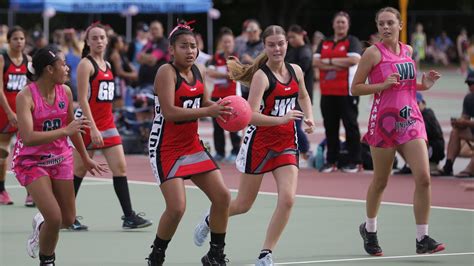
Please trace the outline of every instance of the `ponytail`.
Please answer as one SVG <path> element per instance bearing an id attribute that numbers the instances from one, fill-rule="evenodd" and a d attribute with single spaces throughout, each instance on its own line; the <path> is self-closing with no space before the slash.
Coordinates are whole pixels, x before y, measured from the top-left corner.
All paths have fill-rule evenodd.
<path id="1" fill-rule="evenodd" d="M 252 80 L 253 76 L 261 66 L 267 62 L 268 58 L 265 53 L 261 53 L 255 60 L 253 64 L 249 65 L 247 64 L 243 64 L 234 57 L 229 57 L 227 61 L 227 65 L 229 72 L 230 79 L 241 82 L 245 86 L 249 87 Z"/>

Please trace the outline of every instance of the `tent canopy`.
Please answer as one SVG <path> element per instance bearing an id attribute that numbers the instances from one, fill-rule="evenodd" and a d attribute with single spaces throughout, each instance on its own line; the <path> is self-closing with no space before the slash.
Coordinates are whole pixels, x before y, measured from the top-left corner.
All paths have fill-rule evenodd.
<path id="1" fill-rule="evenodd" d="M 121 13 L 133 5 L 137 7 L 140 13 L 206 13 L 212 6 L 212 0 L 115 0 L 111 1 L 95 0 L 10 0 L 10 7 L 13 11 L 20 12 L 41 12 L 48 8 L 54 8 L 57 12 L 72 13 Z"/>

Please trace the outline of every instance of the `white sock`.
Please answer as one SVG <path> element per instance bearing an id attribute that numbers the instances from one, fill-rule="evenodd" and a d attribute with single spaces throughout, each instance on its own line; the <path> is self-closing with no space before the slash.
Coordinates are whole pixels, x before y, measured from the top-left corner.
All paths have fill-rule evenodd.
<path id="1" fill-rule="evenodd" d="M 377 231 L 377 217 L 371 218 L 366 217 L 366 222 L 365 227 L 367 231 L 372 233 Z"/>
<path id="2" fill-rule="evenodd" d="M 419 242 L 420 241 L 425 237 L 423 236 L 428 235 L 428 224 L 417 224 L 416 227 L 416 238 Z"/>

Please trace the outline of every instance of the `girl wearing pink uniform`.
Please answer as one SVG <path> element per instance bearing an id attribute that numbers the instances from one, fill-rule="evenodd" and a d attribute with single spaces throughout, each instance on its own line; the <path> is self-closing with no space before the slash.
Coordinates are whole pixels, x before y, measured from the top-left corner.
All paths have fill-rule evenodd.
<path id="1" fill-rule="evenodd" d="M 55 265 L 55 249 L 58 239 L 59 230 L 72 224 L 75 217 L 73 178 L 72 149 L 66 140 L 68 136 L 81 155 L 87 169 L 92 174 L 104 172 L 104 168 L 89 158 L 79 133 L 89 127 L 90 121 L 86 118 L 74 120 L 71 89 L 63 84 L 67 79 L 69 69 L 65 63 L 63 54 L 54 47 L 46 47 L 38 51 L 33 58 L 33 63 L 28 66 L 29 78 L 34 81 L 19 92 L 16 100 L 17 106 L 18 133 L 13 155 L 12 168 L 20 184 L 26 187 L 40 211 L 33 219 L 33 232 L 27 242 L 27 253 L 35 259 L 39 248 L 40 265 Z"/>
<path id="2" fill-rule="evenodd" d="M 359 230 L 364 242 L 364 248 L 369 255 L 379 256 L 384 255 L 377 240 L 377 215 L 380 205 L 382 196 L 388 180 L 396 151 L 400 150 L 407 155 L 406 159 L 409 165 L 413 165 L 413 174 L 415 179 L 414 208 L 417 235 L 416 240 L 416 250 L 417 254 L 438 252 L 444 250 L 445 245 L 437 242 L 428 235 L 428 224 L 431 192 L 428 156 L 426 147 L 427 137 L 422 116 L 416 101 L 416 91 L 430 89 L 441 75 L 432 69 L 426 76 L 424 72 L 421 83 L 417 83 L 416 65 L 412 58 L 412 47 L 399 42 L 399 33 L 402 27 L 400 13 L 395 8 L 387 7 L 378 11 L 376 15 L 377 28 L 382 40 L 368 48 L 363 54 L 353 81 L 352 90 L 352 95 L 365 95 L 374 94 L 374 101 L 369 119 L 368 132 L 363 138 L 371 147 L 371 151 L 374 167 L 374 177 L 367 193 L 366 206 L 367 217 L 366 222 L 360 225 Z M 367 77 L 369 82 L 365 83 Z"/>

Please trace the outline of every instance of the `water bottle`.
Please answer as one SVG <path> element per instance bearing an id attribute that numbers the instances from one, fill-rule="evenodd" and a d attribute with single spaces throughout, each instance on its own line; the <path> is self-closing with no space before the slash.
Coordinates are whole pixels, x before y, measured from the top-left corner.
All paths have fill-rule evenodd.
<path id="1" fill-rule="evenodd" d="M 318 145 L 315 158 L 314 161 L 314 165 L 316 169 L 320 169 L 324 164 L 324 145 L 320 145 L 322 144 Z"/>

